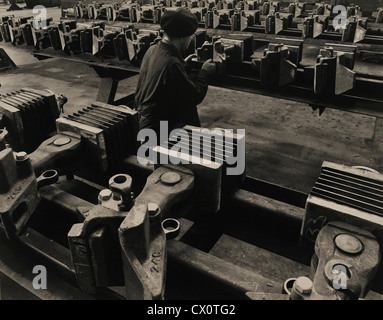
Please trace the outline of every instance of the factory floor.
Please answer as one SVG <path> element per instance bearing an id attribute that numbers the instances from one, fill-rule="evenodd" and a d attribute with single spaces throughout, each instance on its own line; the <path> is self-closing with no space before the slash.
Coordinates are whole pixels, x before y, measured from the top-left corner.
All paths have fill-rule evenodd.
<path id="1" fill-rule="evenodd" d="M 353 166 L 366 166 L 383 172 L 383 157 L 380 141 L 383 136 L 383 120 L 375 117 L 328 109 L 320 116 L 318 111 L 313 111 L 309 105 L 259 95 L 214 87 L 210 87 L 206 98 L 199 106 L 199 112 L 203 127 L 221 127 L 246 130 L 246 165 L 247 175 L 300 191 L 309 193 L 320 172 L 322 161 L 328 161 Z M 0 94 L 24 87 L 47 88 L 57 93 L 63 93 L 69 100 L 64 109 L 65 114 L 71 113 L 83 106 L 88 105 L 95 100 L 100 80 L 94 70 L 85 64 L 65 61 L 56 58 L 39 61 L 31 55 L 31 51 L 25 47 L 15 47 L 1 41 L 0 45 L 17 65 L 17 69 L 11 69 L 0 74 Z M 134 92 L 137 75 L 120 82 L 116 99 Z M 58 20 L 61 13 L 59 8 L 48 8 L 48 16 Z M 377 63 L 364 65 L 364 73 L 376 73 Z M 16 16 L 32 16 L 32 10 L 11 11 Z M 0 16 L 8 15 L 7 6 L 2 5 L 0 9 Z"/>
<path id="2" fill-rule="evenodd" d="M 220 127 L 246 130 L 246 165 L 247 175 L 302 192 L 309 193 L 319 175 L 323 161 L 328 161 L 353 166 L 368 166 L 383 173 L 383 148 L 380 142 L 383 137 L 383 122 L 380 118 L 330 109 L 326 109 L 321 116 L 308 105 L 264 96 L 214 87 L 210 87 L 205 99 L 199 106 L 199 112 L 203 127 L 213 128 Z M 4 49 L 18 68 L 0 72 L 0 94 L 26 87 L 41 89 L 49 89 L 57 93 L 62 93 L 69 99 L 64 108 L 64 114 L 70 114 L 94 101 L 97 95 L 100 79 L 92 68 L 85 64 L 66 61 L 56 58 L 39 61 L 31 55 L 31 50 L 25 47 L 15 47 L 7 43 L 0 42 L 0 48 Z M 134 92 L 137 80 L 137 75 L 120 82 L 116 99 L 123 97 Z M 60 16 L 60 8 L 48 8 L 48 16 L 58 20 Z M 376 62 L 364 66 L 364 73 L 376 73 L 377 67 Z M 31 9 L 11 12 L 16 16 L 31 16 Z M 9 6 L 0 6 L 0 17 L 11 13 L 6 11 Z M 243 242 L 230 240 L 231 246 L 243 246 Z M 16 298 L 11 291 L 6 298 L 11 299 Z M 27 294 L 24 299 L 30 299 Z"/>

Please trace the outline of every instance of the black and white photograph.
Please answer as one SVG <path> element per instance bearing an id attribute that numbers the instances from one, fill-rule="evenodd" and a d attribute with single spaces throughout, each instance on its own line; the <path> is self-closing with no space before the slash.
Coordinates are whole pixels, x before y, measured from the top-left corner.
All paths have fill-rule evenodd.
<path id="1" fill-rule="evenodd" d="M 196 318 L 203 316 L 249 319 L 248 314 L 266 306 L 269 314 L 293 304 L 291 300 L 331 301 L 336 300 L 383 300 L 383 56 L 383 0 L 0 0 L 0 302 L 33 300 L 80 301 L 125 300 L 123 308 L 142 318 Z M 294 308 L 295 317 L 304 312 Z"/>

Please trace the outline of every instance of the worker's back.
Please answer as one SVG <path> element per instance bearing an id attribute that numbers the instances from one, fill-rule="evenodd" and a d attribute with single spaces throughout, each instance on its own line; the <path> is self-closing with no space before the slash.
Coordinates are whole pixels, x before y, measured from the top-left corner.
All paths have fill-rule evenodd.
<path id="1" fill-rule="evenodd" d="M 186 124 L 200 126 L 196 105 L 200 103 L 206 95 L 207 89 L 207 84 L 202 77 L 191 78 L 186 73 L 184 61 L 179 51 L 170 44 L 161 42 L 149 48 L 143 59 L 135 95 L 136 107 L 140 115 L 140 129 L 147 128 L 151 128 L 158 132 L 159 128 L 159 121 L 168 121 L 169 128 L 180 127 Z"/>

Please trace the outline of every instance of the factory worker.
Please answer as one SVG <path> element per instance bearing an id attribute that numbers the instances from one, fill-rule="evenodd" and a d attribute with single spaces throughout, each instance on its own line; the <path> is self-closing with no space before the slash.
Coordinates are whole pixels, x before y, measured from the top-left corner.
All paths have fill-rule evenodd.
<path id="1" fill-rule="evenodd" d="M 196 106 L 201 103 L 206 95 L 208 87 L 207 79 L 218 71 L 211 59 L 206 61 L 196 75 L 189 75 L 186 70 L 186 63 L 183 57 L 193 38 L 198 27 L 198 22 L 196 16 L 185 8 L 180 8 L 175 11 L 167 11 L 163 14 L 160 24 L 164 34 L 162 40 L 157 44 L 150 47 L 143 58 L 135 94 L 136 108 L 139 114 L 140 129 L 149 128 L 159 132 L 160 121 L 168 121 L 168 129 L 182 128 L 185 124 L 200 126 L 200 122 Z"/>

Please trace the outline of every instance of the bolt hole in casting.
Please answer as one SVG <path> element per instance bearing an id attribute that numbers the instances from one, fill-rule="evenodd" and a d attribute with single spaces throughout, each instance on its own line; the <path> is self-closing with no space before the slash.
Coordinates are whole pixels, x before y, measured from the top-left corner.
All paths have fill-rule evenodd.
<path id="1" fill-rule="evenodd" d="M 130 176 L 125 174 L 119 174 L 110 178 L 109 183 L 109 187 L 113 192 L 113 199 L 117 201 L 122 201 L 122 205 L 126 211 L 131 199 L 132 198 L 131 187 L 132 180 Z"/>
<path id="2" fill-rule="evenodd" d="M 332 260 L 327 263 L 325 267 L 324 272 L 325 276 L 330 283 L 334 284 L 334 281 L 339 282 L 345 282 L 350 280 L 352 276 L 351 270 L 350 270 L 349 266 L 343 263 L 342 261 L 338 260 Z"/>
<path id="3" fill-rule="evenodd" d="M 56 176 L 58 174 L 57 171 L 53 170 L 48 170 L 46 171 L 41 175 L 45 178 L 52 178 Z"/>
<path id="4" fill-rule="evenodd" d="M 291 295 L 291 291 L 295 281 L 298 279 L 296 278 L 291 278 L 287 279 L 284 283 L 282 293 L 285 294 Z"/>
<path id="5" fill-rule="evenodd" d="M 288 295 L 290 300 L 302 300 L 302 296 L 307 296 L 311 294 L 313 289 L 313 283 L 311 279 L 307 277 L 303 276 L 300 277 L 287 279 L 284 283 L 282 291 L 283 294 L 287 294 Z"/>
<path id="6" fill-rule="evenodd" d="M 52 170 L 47 170 L 42 173 L 37 179 L 37 185 L 38 189 L 44 186 L 55 183 L 57 182 L 59 178 L 59 174 L 58 171 L 51 169 Z"/>
<path id="7" fill-rule="evenodd" d="M 180 225 L 179 221 L 173 218 L 167 218 L 162 221 L 162 227 L 165 233 L 167 239 L 172 239 L 178 236 L 180 231 Z"/>
<path id="8" fill-rule="evenodd" d="M 351 277 L 351 273 L 348 267 L 343 264 L 339 264 L 339 263 L 334 265 L 332 271 L 333 269 L 333 274 L 337 276 L 343 273 L 345 273 L 348 279 L 348 281 Z"/>
<path id="9" fill-rule="evenodd" d="M 118 175 L 120 176 L 116 176 L 114 179 L 114 182 L 118 184 L 122 184 L 126 182 L 127 180 L 128 179 L 124 176 L 122 175 Z"/>

